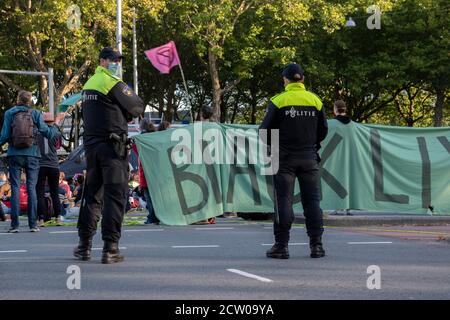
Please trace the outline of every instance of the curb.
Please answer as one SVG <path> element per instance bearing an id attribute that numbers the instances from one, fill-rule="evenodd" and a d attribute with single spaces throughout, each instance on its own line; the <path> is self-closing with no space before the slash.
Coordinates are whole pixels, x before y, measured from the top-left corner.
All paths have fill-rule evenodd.
<path id="1" fill-rule="evenodd" d="M 325 226 L 344 227 L 381 226 L 396 226 L 401 225 L 424 226 L 435 226 L 450 225 L 450 216 L 399 216 L 324 216 L 323 221 Z M 305 224 L 305 218 L 302 216 L 296 216 L 293 223 L 301 224 Z M 446 240 L 450 242 L 450 238 Z"/>

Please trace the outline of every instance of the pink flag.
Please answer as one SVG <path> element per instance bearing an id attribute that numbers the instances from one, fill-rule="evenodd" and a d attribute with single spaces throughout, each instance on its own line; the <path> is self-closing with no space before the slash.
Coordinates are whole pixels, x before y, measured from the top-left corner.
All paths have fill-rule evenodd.
<path id="1" fill-rule="evenodd" d="M 170 42 L 164 45 L 145 51 L 145 54 L 149 60 L 150 60 L 154 67 L 164 74 L 168 74 L 170 72 L 171 68 L 175 66 L 180 64 L 180 62 L 175 44 L 172 40 Z"/>

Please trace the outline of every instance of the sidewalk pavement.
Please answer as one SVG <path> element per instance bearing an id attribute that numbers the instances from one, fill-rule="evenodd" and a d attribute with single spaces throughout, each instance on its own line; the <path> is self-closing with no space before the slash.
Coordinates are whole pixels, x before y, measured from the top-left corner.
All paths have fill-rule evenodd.
<path id="1" fill-rule="evenodd" d="M 380 213 L 363 213 L 359 212 L 354 215 L 345 215 L 345 211 L 342 215 L 330 214 L 324 213 L 324 227 L 335 228 L 344 231 L 348 231 L 407 240 L 444 241 L 450 244 L 450 216 L 435 216 L 413 215 L 388 215 Z M 294 223 L 304 224 L 305 220 L 302 214 L 296 214 Z"/>
<path id="2" fill-rule="evenodd" d="M 389 227 L 385 226 L 357 227 L 331 227 L 331 228 L 343 231 L 347 231 L 385 237 L 407 240 L 415 240 L 436 241 L 450 243 L 450 225 L 444 225 L 442 226 L 393 226 Z"/>
<path id="3" fill-rule="evenodd" d="M 375 226 L 402 226 L 406 225 L 411 226 L 437 226 L 450 225 L 450 216 L 410 215 L 403 214 L 399 215 L 376 213 L 360 212 L 354 213 L 351 211 L 351 215 L 345 215 L 345 212 L 341 214 L 330 214 L 324 213 L 324 226 L 343 227 L 352 227 Z M 296 214 L 294 223 L 304 224 L 305 220 L 302 214 Z"/>

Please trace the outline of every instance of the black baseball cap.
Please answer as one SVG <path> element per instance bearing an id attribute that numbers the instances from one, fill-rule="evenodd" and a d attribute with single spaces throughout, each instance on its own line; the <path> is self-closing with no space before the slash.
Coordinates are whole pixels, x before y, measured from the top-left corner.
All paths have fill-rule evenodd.
<path id="1" fill-rule="evenodd" d="M 104 59 L 108 59 L 113 60 L 122 59 L 124 58 L 121 54 L 117 48 L 107 47 L 106 47 L 102 49 L 99 55 L 99 59 L 103 58 Z"/>
<path id="2" fill-rule="evenodd" d="M 291 63 L 286 66 L 281 75 L 292 81 L 296 81 L 301 80 L 304 74 L 304 70 L 303 69 L 300 65 L 295 63 Z"/>

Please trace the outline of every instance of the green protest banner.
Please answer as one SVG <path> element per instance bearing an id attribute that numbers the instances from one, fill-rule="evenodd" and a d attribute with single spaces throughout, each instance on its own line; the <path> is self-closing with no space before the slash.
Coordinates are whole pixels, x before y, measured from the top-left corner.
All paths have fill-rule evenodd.
<path id="1" fill-rule="evenodd" d="M 189 126 L 134 136 L 144 169 L 156 214 L 163 223 L 170 225 L 184 225 L 220 215 L 224 212 L 274 212 L 272 176 L 267 174 L 266 169 L 274 165 L 264 156 L 267 150 L 260 142 L 257 132 L 257 126 L 245 125 L 229 125 L 213 123 L 196 123 Z M 450 128 L 407 128 L 360 124 L 355 122 L 345 125 L 335 120 L 329 120 L 329 133 L 320 150 L 321 162 L 321 206 L 323 210 L 346 209 L 398 213 L 450 215 Z M 294 199 L 294 212 L 302 212 L 299 189 L 297 183 Z"/>

